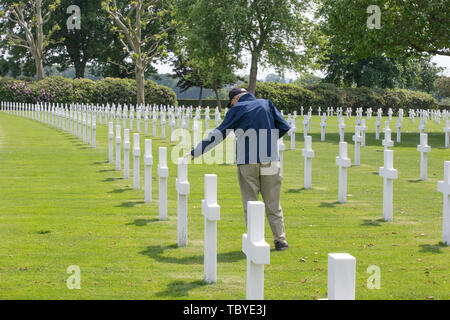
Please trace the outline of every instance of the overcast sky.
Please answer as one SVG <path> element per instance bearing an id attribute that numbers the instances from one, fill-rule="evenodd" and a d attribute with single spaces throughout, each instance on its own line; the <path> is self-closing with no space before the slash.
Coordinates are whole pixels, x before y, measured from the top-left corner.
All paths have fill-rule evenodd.
<path id="1" fill-rule="evenodd" d="M 439 65 L 437 66 L 444 67 L 443 75 L 450 77 L 450 56 L 436 56 L 431 60 Z M 275 70 L 271 68 L 267 69 L 260 69 L 258 75 L 258 79 L 264 79 L 269 74 L 276 74 Z M 161 73 L 173 73 L 172 68 L 167 64 L 161 64 L 156 66 L 160 74 Z M 297 79 L 298 75 L 294 72 L 286 72 L 285 78 L 290 79 Z M 241 75 L 248 74 L 250 69 L 249 61 L 247 61 L 247 69 L 237 72 Z M 317 76 L 321 76 L 321 72 L 316 72 Z"/>

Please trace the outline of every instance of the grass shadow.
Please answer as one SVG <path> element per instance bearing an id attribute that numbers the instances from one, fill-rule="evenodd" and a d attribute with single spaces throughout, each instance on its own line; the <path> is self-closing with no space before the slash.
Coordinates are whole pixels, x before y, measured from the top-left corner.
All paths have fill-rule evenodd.
<path id="1" fill-rule="evenodd" d="M 424 181 L 420 179 L 419 179 L 415 180 L 408 180 L 409 183 L 419 183 Z"/>
<path id="2" fill-rule="evenodd" d="M 107 164 L 110 162 L 108 161 L 102 161 L 98 162 L 94 162 L 91 164 L 96 165 L 100 165 Z"/>
<path id="3" fill-rule="evenodd" d="M 157 292 L 156 295 L 158 297 L 185 297 L 189 295 L 189 291 L 200 287 L 207 286 L 207 285 L 208 284 L 203 281 L 199 281 L 187 282 L 178 280 L 169 284 L 165 291 Z"/>
<path id="4" fill-rule="evenodd" d="M 334 201 L 336 202 L 321 202 L 320 206 L 318 207 L 327 208 L 333 208 L 337 205 L 342 204 L 338 201 Z"/>
<path id="5" fill-rule="evenodd" d="M 128 191 L 132 191 L 135 189 L 129 188 L 125 188 L 121 189 L 115 189 L 109 192 L 106 193 L 110 194 L 121 194 Z"/>
<path id="6" fill-rule="evenodd" d="M 435 245 L 425 244 L 420 245 L 421 248 L 420 252 L 439 254 L 440 254 L 444 253 L 440 250 L 443 248 L 447 247 L 446 245 L 441 242 Z"/>
<path id="7" fill-rule="evenodd" d="M 116 172 L 118 170 L 112 169 L 104 169 L 97 171 L 100 173 L 112 172 Z"/>
<path id="8" fill-rule="evenodd" d="M 107 178 L 101 181 L 104 182 L 112 182 L 124 179 L 122 178 Z"/>
<path id="9" fill-rule="evenodd" d="M 299 193 L 303 191 L 305 191 L 308 189 L 302 188 L 298 189 L 290 189 L 285 192 L 288 193 Z"/>
<path id="10" fill-rule="evenodd" d="M 129 208 L 133 208 L 138 205 L 140 204 L 144 204 L 146 202 L 142 201 L 126 201 L 128 202 L 123 202 L 123 203 L 115 207 Z"/>
<path id="11" fill-rule="evenodd" d="M 144 219 L 137 219 L 130 223 L 126 224 L 127 225 L 134 225 L 140 227 L 145 226 L 151 223 L 158 222 L 161 220 L 154 218 L 156 219 L 148 219 L 150 220 Z"/>
<path id="12" fill-rule="evenodd" d="M 177 244 L 165 247 L 157 246 L 150 246 L 140 253 L 141 254 L 163 263 L 169 263 L 186 265 L 193 264 L 203 264 L 204 256 L 200 255 L 184 257 L 180 257 L 171 255 L 165 255 L 165 253 L 169 253 L 174 250 L 178 250 Z M 234 252 L 221 253 L 217 254 L 217 259 L 218 263 L 233 263 L 245 259 L 245 254 L 241 251 L 232 251 Z"/>
<path id="13" fill-rule="evenodd" d="M 385 221 L 382 219 L 375 220 L 367 219 L 360 225 L 363 226 L 381 226 Z"/>

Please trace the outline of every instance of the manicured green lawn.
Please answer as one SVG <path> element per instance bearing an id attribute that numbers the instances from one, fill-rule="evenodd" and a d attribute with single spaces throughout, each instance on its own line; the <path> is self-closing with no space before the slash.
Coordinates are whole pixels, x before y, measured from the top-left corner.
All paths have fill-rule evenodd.
<path id="1" fill-rule="evenodd" d="M 176 165 L 169 163 L 168 222 L 158 222 L 157 148 L 163 146 L 174 147 L 166 140 L 154 139 L 153 146 L 154 165 L 153 170 L 153 204 L 143 204 L 143 165 L 141 165 L 141 191 L 132 190 L 132 180 L 122 180 L 122 172 L 114 171 L 114 164 L 107 164 L 107 127 L 98 124 L 97 135 L 97 149 L 93 149 L 67 133 L 32 120 L 0 113 L 0 299 L 245 299 L 246 260 L 241 250 L 241 236 L 245 228 L 235 165 L 189 165 L 191 192 L 189 199 L 189 244 L 187 248 L 177 249 L 176 191 L 175 187 Z M 395 154 L 394 167 L 399 170 L 399 180 L 394 182 L 394 223 L 382 223 L 382 178 L 378 176 L 379 167 L 383 165 L 383 146 L 375 138 L 374 119 L 368 122 L 367 147 L 361 150 L 361 166 L 349 169 L 348 204 L 337 204 L 338 169 L 334 162 L 338 152 L 337 118 L 329 119 L 327 141 L 320 143 L 320 118 L 314 117 L 312 126 L 313 146 L 316 156 L 313 160 L 313 190 L 303 190 L 302 119 L 298 118 L 297 150 L 285 152 L 284 177 L 282 200 L 290 251 L 271 253 L 271 264 L 265 267 L 265 299 L 318 299 L 327 296 L 327 253 L 347 252 L 357 258 L 356 299 L 450 299 L 450 248 L 439 244 L 442 238 L 442 194 L 437 192 L 437 182 L 443 178 L 443 164 L 450 159 L 450 149 L 445 149 L 442 128 L 430 120 L 426 126 L 432 151 L 429 155 L 429 181 L 419 182 L 418 121 L 413 124 L 407 117 L 404 121 L 403 144 L 394 146 Z M 201 213 L 201 201 L 203 197 L 203 176 L 208 173 L 218 174 L 218 200 L 221 207 L 221 219 L 218 223 L 218 283 L 213 285 L 203 283 L 203 217 Z M 73 264 L 81 267 L 81 290 L 68 290 L 66 269 Z M 365 271 L 372 264 L 381 268 L 381 290 L 369 290 L 365 284 L 370 275 Z M 351 138 L 355 119 L 346 121 L 349 157 L 353 159 L 353 145 Z M 271 231 L 266 221 L 266 240 L 273 247 Z M 395 142 L 394 120 L 391 126 Z M 144 151 L 144 138 L 140 145 Z"/>

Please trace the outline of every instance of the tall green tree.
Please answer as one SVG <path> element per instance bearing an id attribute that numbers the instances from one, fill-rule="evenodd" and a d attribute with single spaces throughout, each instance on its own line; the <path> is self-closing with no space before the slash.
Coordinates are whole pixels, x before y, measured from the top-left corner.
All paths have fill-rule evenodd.
<path id="1" fill-rule="evenodd" d="M 58 24 L 62 26 L 52 34 L 53 43 L 49 47 L 49 53 L 46 60 L 46 64 L 52 65 L 58 63 L 60 72 L 66 69 L 73 65 L 75 69 L 75 77 L 79 78 L 83 78 L 85 74 L 86 66 L 95 61 L 105 61 L 107 58 L 106 54 L 110 52 L 111 46 L 114 45 L 114 39 L 115 35 L 111 32 L 110 22 L 107 15 L 102 8 L 101 3 L 102 0 L 61 0 L 61 4 L 52 15 L 49 21 L 49 25 Z M 65 22 L 69 19 L 70 15 L 66 12 L 70 5 L 75 5 L 80 8 L 81 18 L 80 29 L 67 27 Z M 123 51 L 122 45 L 118 44 L 112 49 Z"/>
<path id="2" fill-rule="evenodd" d="M 235 49 L 231 46 L 232 42 L 232 35 L 230 26 L 225 23 L 228 13 L 217 9 L 217 3 L 214 3 L 210 0 L 178 0 L 176 3 L 176 18 L 178 22 L 177 31 L 177 38 L 175 48 L 175 54 L 178 60 L 183 62 L 185 66 L 183 78 L 184 84 L 191 85 L 195 84 L 203 88 L 212 89 L 215 93 L 219 108 L 221 108 L 219 90 L 225 86 L 234 83 L 238 80 L 234 73 L 235 69 L 242 66 L 239 62 Z"/>
<path id="3" fill-rule="evenodd" d="M 338 47 L 340 52 L 344 52 L 347 57 L 356 60 L 376 56 L 386 55 L 390 57 L 421 56 L 425 54 L 430 55 L 443 55 L 450 56 L 450 30 L 448 26 L 450 19 L 450 4 L 448 0 L 434 0 L 430 1 L 414 0 L 321 0 L 321 8 L 320 15 L 324 22 L 323 29 L 333 45 Z"/>
<path id="4" fill-rule="evenodd" d="M 30 53 L 34 60 L 35 64 L 37 78 L 42 80 L 45 76 L 44 71 L 43 60 L 49 43 L 49 39 L 52 33 L 60 27 L 56 24 L 44 31 L 45 26 L 49 21 L 52 14 L 60 4 L 60 0 L 29 0 L 25 1 L 11 0 L 3 0 L 0 4 L 0 29 L 4 33 L 7 40 L 6 43 L 9 47 L 20 47 L 24 48 Z"/>
<path id="5" fill-rule="evenodd" d="M 174 22 L 170 18 L 170 2 L 162 0 L 141 0 L 127 1 L 105 0 L 102 4 L 104 9 L 108 14 L 114 25 L 112 30 L 119 33 L 119 39 L 125 50 L 130 56 L 134 65 L 137 90 L 137 104 L 145 104 L 144 86 L 145 82 L 145 71 L 152 62 L 157 58 L 166 55 L 166 46 L 164 42 L 167 39 L 169 30 L 173 27 Z"/>
<path id="6" fill-rule="evenodd" d="M 249 91 L 253 93 L 255 92 L 259 67 L 269 65 L 275 67 L 280 74 L 287 69 L 299 71 L 303 71 L 308 67 L 312 66 L 314 56 L 318 53 L 316 44 L 320 44 L 320 38 L 314 25 L 308 15 L 313 9 L 314 1 L 282 0 L 246 0 L 216 1 L 211 0 L 211 5 L 217 6 L 219 10 L 226 10 L 230 17 L 225 23 L 232 25 L 233 47 L 241 49 L 251 56 Z"/>

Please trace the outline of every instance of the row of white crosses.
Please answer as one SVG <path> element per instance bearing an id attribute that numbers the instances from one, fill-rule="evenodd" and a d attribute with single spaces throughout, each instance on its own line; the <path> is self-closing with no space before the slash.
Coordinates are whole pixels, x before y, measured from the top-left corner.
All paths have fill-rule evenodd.
<path id="1" fill-rule="evenodd" d="M 84 142 L 89 144 L 94 148 L 96 148 L 96 114 L 90 114 L 74 105 L 70 105 L 48 104 L 31 104 L 4 102 L 0 102 L 0 110 L 11 114 L 32 119 L 42 123 L 50 125 L 76 136 Z"/>

